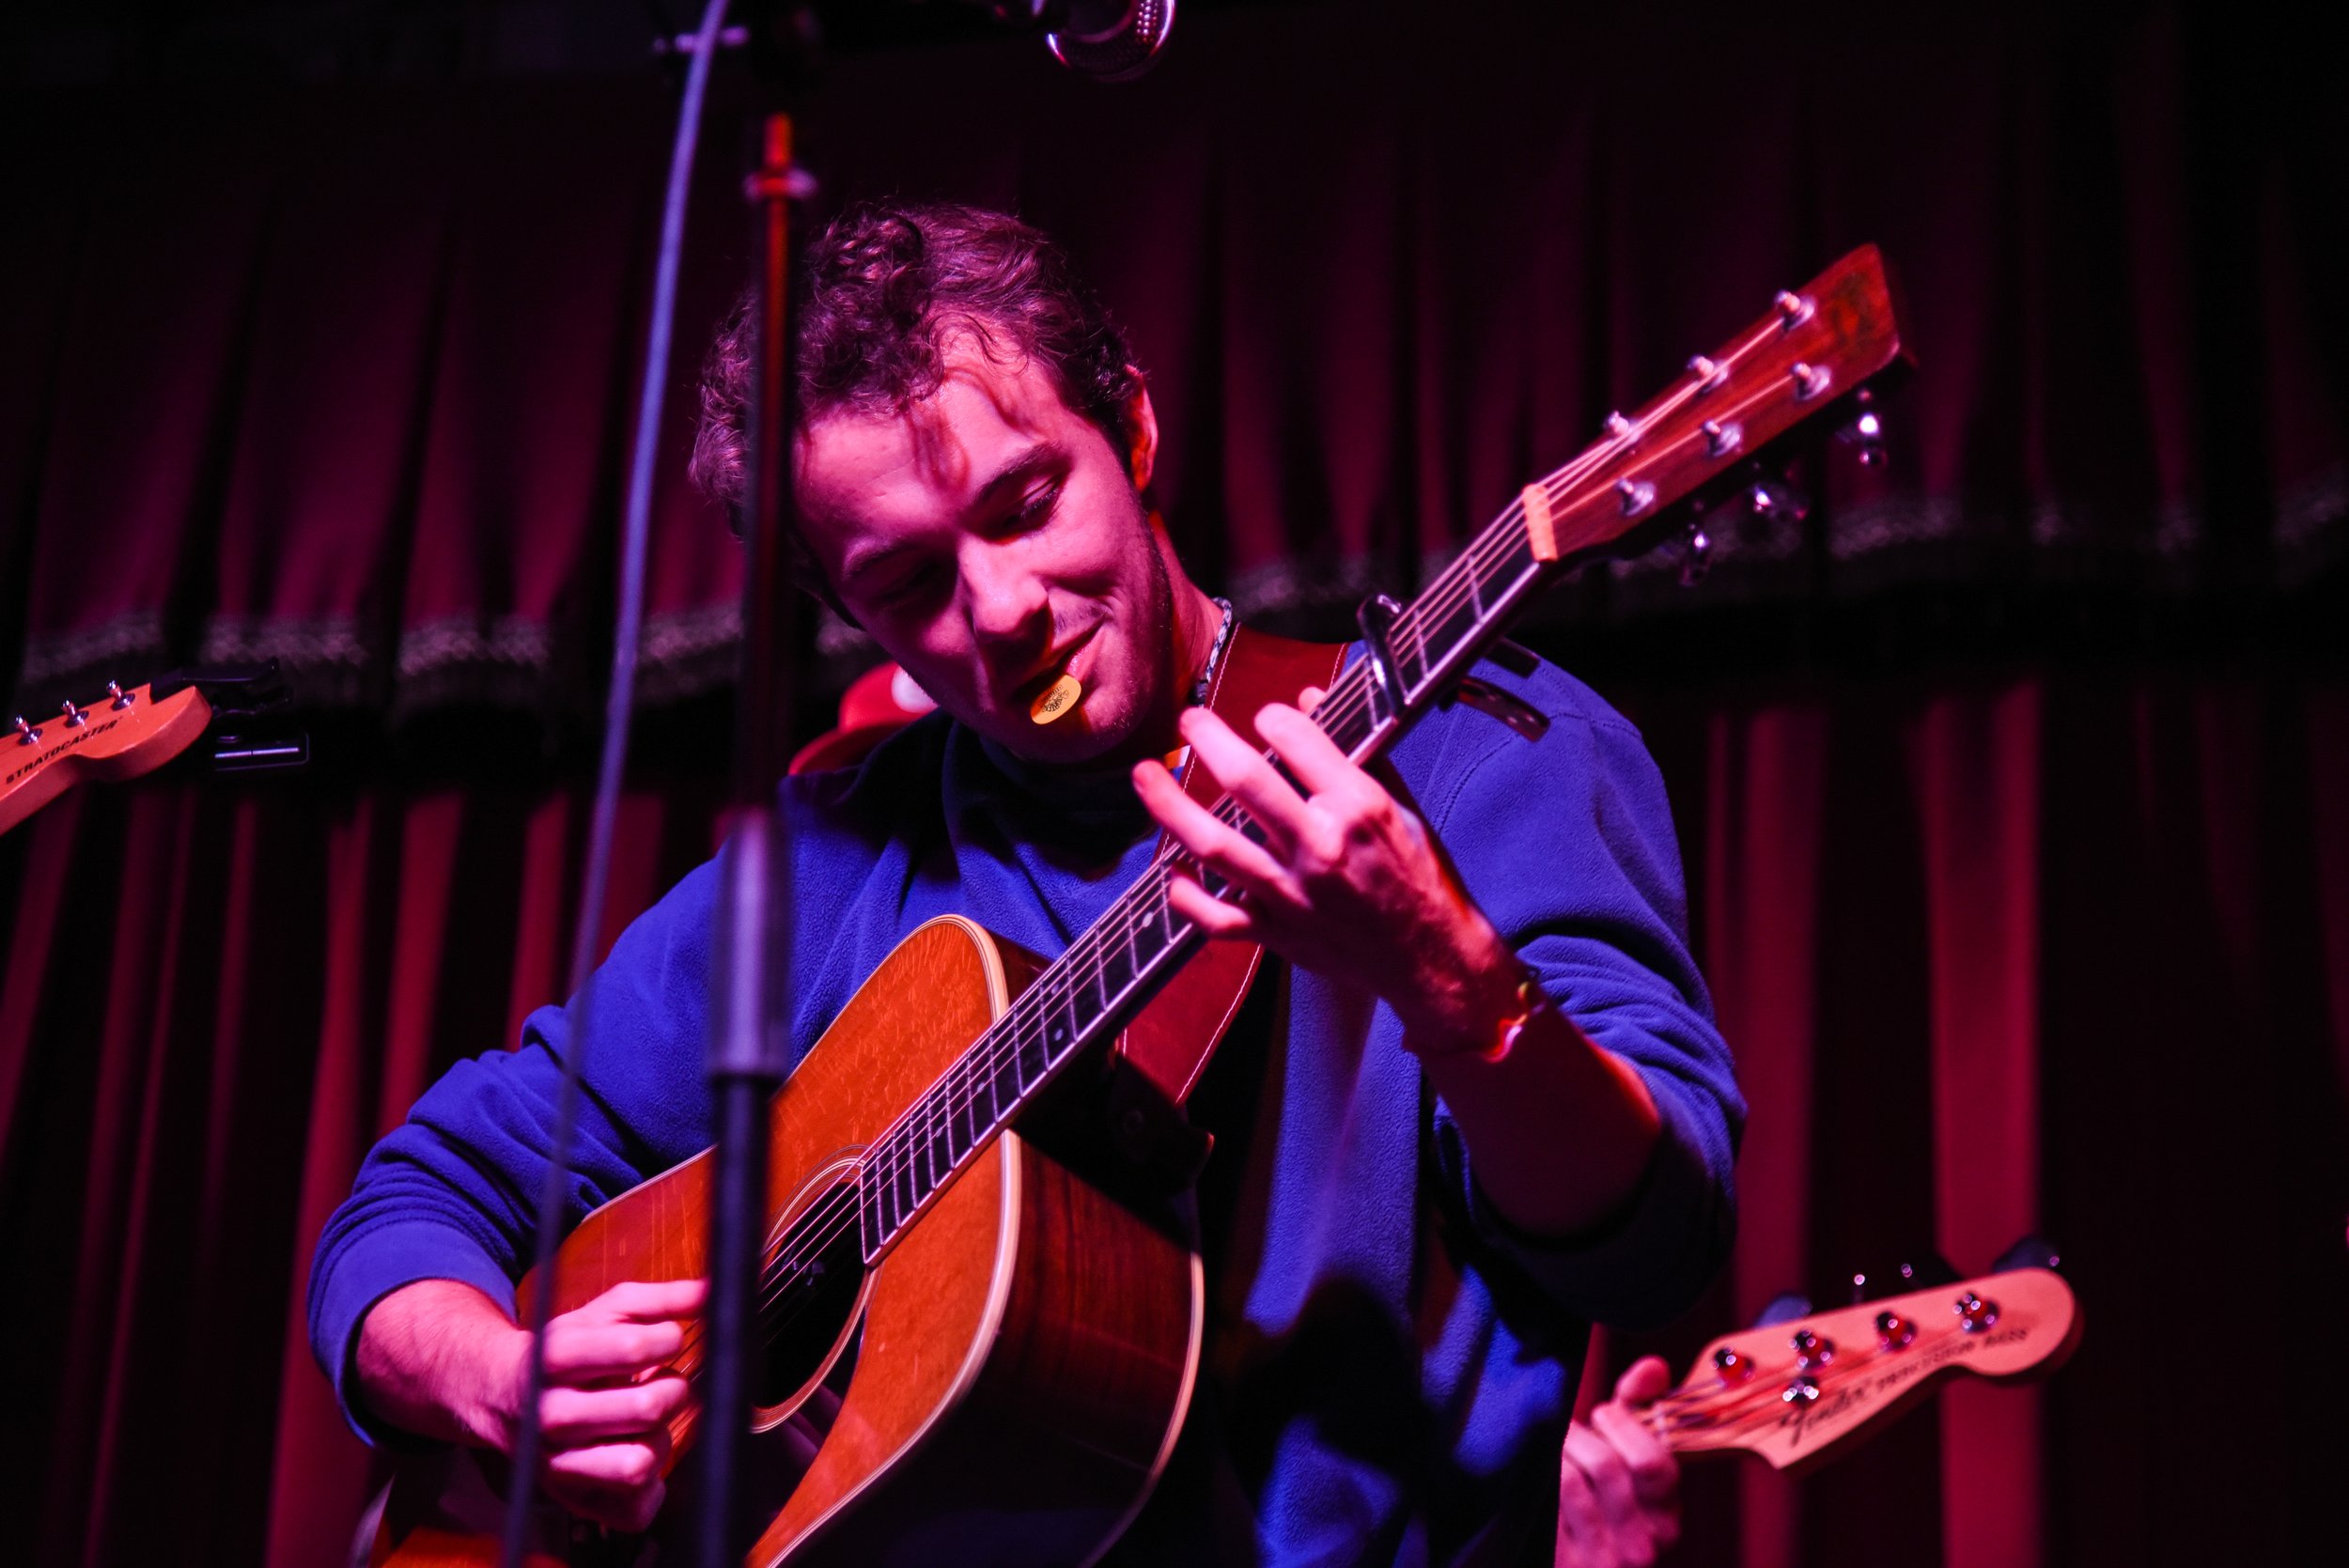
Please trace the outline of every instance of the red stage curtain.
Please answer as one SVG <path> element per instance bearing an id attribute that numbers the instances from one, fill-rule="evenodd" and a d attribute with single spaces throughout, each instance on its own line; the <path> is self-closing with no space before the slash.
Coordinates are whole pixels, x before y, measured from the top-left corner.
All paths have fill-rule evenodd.
<path id="1" fill-rule="evenodd" d="M 1613 693 L 1644 727 L 1668 776 L 1688 858 L 1695 930 L 1755 1111 L 1741 1170 L 1744 1230 L 1728 1279 L 1670 1334 L 1607 1344 L 1613 1364 L 1652 1346 L 1679 1361 L 1784 1287 L 1835 1302 L 1839 1282 L 1936 1248 L 1970 1273 L 2030 1227 L 2060 1241 L 2090 1325 L 2078 1358 L 2043 1392 L 1963 1389 L 1806 1482 L 1718 1467 L 1692 1471 L 1686 1564 L 2145 1564 L 2314 1560 L 2340 1537 L 2329 1485 L 2349 1457 L 2335 1421 L 2349 1378 L 2321 1346 L 2349 1283 L 2343 1241 L 2349 1019 L 2340 986 L 2349 937 L 2349 691 L 2279 673 L 2188 676 L 2063 670 L 2003 680 L 1844 680 L 1765 693 L 1627 686 Z M 16 1263 L 0 1328 L 23 1352 L 1 1466 L 39 1561 L 331 1561 L 370 1479 L 303 1345 L 301 1290 L 314 1235 L 368 1143 L 451 1056 L 511 1039 L 521 1011 L 555 991 L 581 815 L 577 792 L 547 778 L 447 786 L 284 784 L 263 792 L 162 781 L 69 797 L 0 842 L 0 1245 Z M 624 818 L 613 926 L 708 849 L 716 780 L 633 795 Z"/>
<path id="2" fill-rule="evenodd" d="M 1010 204 L 1066 238 L 1133 334 L 1167 438 L 1158 488 L 1189 558 L 1251 613 L 1306 616 L 1414 580 L 1539 474 L 1852 244 L 1878 241 L 1903 275 L 1920 375 L 1888 410 L 1897 436 L 1885 470 L 1833 465 L 1803 526 L 1718 529 L 1712 578 L 1683 595 L 1669 554 L 1593 578 L 1548 607 L 1581 623 L 1752 601 L 1799 605 L 1914 582 L 2257 596 L 2305 584 L 2349 554 L 2349 319 L 2326 287 L 2349 241 L 2349 162 L 2318 48 L 2202 13 L 1905 15 L 1579 17 L 1568 8 L 1433 27 L 1419 6 L 1352 5 L 1191 17 L 1162 71 L 1114 93 L 1066 76 L 1028 43 L 846 58 L 803 115 L 803 151 L 832 201 L 895 192 Z M 306 699 L 400 716 L 455 702 L 561 717 L 595 711 L 622 464 L 670 107 L 655 83 L 44 98 L 0 108 L 0 660 L 30 711 L 180 658 L 277 655 Z M 698 344 L 745 271 L 730 121 L 707 138 L 661 498 L 646 671 L 654 700 L 723 681 L 734 630 L 735 551 L 680 480 Z"/>

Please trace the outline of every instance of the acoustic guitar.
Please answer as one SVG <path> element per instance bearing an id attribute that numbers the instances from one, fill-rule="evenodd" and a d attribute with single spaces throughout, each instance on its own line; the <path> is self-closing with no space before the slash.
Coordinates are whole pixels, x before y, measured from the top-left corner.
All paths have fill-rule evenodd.
<path id="1" fill-rule="evenodd" d="M 1098 1555 L 1140 1509 L 1174 1446 L 1199 1366 L 1202 1268 L 1183 1231 L 1150 1203 L 1026 1136 L 1039 1104 L 1075 1061 L 1097 1063 L 1204 942 L 1167 908 L 1168 863 L 1148 870 L 1054 961 L 1043 963 L 959 917 L 934 921 L 910 935 L 852 998 L 776 1095 L 760 1327 L 767 1347 L 749 1468 L 764 1487 L 754 1564 L 1080 1563 Z M 1877 251 L 1865 246 L 1838 262 L 1630 414 L 1611 415 L 1601 442 L 1529 486 L 1407 607 L 1375 599 L 1361 618 L 1371 653 L 1332 679 L 1314 719 L 1358 763 L 1376 759 L 1431 706 L 1467 700 L 1522 728 L 1540 719 L 1468 673 L 1480 655 L 1511 656 L 1503 631 L 1542 588 L 1581 562 L 1655 541 L 1688 515 L 1676 505 L 1747 493 L 1754 457 L 1804 421 L 1841 409 L 1904 356 L 1891 292 Z M 553 1287 L 557 1312 L 582 1306 L 616 1282 L 703 1276 L 708 1160 L 705 1153 L 589 1215 L 562 1247 Z M 452 1450 L 398 1479 L 375 1538 L 375 1562 L 421 1565 L 496 1561 L 503 1511 L 490 1461 Z M 615 1537 L 549 1511 L 540 1533 L 542 1562 L 655 1561 L 661 1542 Z M 691 1459 L 672 1473 L 668 1514 L 690 1519 Z M 696 1416 L 689 1409 L 670 1425 L 676 1452 L 690 1455 Z M 673 1365 L 690 1377 L 702 1361 L 692 1338 Z M 1161 1099 L 1179 1102 L 1189 1081 L 1160 1074 Z M 1244 831 L 1250 825 L 1228 797 L 1214 809 Z"/>

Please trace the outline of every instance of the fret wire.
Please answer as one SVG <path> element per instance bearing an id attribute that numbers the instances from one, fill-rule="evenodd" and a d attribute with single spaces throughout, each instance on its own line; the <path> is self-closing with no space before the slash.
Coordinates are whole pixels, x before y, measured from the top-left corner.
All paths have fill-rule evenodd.
<path id="1" fill-rule="evenodd" d="M 1434 671 L 1426 652 L 1426 635 L 1439 614 L 1448 618 L 1466 601 L 1472 617 L 1470 638 L 1496 613 L 1486 598 L 1486 568 L 1506 560 L 1523 539 L 1521 501 L 1504 509 L 1398 617 L 1398 626 L 1408 618 L 1421 660 L 1422 689 Z M 1132 961 L 1128 987 L 1182 939 L 1164 899 L 1165 871 L 1155 866 L 1063 955 L 1094 967 L 1090 979 L 1098 988 L 1099 1017 L 1109 1011 L 1115 1001 L 1098 969 L 1101 948 L 1112 929 Z M 948 1106 L 960 1094 L 971 1115 L 973 1148 L 981 1136 L 975 1097 L 982 1083 L 988 1093 L 988 1124 L 1001 1122 L 1007 1108 L 1001 1104 L 1002 1067 L 1013 1066 L 1015 1086 L 1020 1083 L 1017 1040 L 999 1040 L 997 1028 L 989 1028 L 941 1081 Z M 1350 668 L 1334 680 L 1315 718 L 1348 753 L 1367 741 L 1377 720 L 1368 706 L 1369 687 L 1358 669 Z M 1596 446 L 1539 481 L 1553 498 L 1621 453 L 1621 442 Z M 861 1173 L 845 1185 L 852 1188 L 846 1211 L 860 1222 L 881 1223 L 881 1198 L 894 1194 L 894 1188 L 879 1188 Z M 876 1141 L 883 1165 L 902 1161 L 901 1121 Z M 1766 322 L 1752 338 L 1723 354 L 1732 367 L 1756 346 L 1776 334 Z M 1669 396 L 1642 424 L 1676 411 L 1696 395 L 1691 386 Z M 1244 813 L 1226 796 L 1216 815 L 1228 822 L 1244 822 Z M 1143 929 L 1150 928 L 1156 949 L 1146 960 L 1135 944 Z M 1531 561 L 1527 569 L 1515 575 L 1502 593 L 1503 599 L 1541 564 Z M 1744 414 L 1769 398 L 1764 394 L 1735 404 L 1731 411 Z M 1073 1000 L 1072 986 L 1086 978 L 1081 974 L 1056 986 Z M 1370 724 L 1358 738 L 1347 734 L 1351 726 L 1367 719 Z M 951 1150 L 950 1169 L 970 1150 Z M 1039 986 L 1053 978 L 1057 964 L 1039 976 Z M 833 1212 L 833 1234 L 837 1235 L 840 1222 L 837 1207 L 827 1203 Z M 1070 1035 L 1071 1048 L 1083 1032 L 1080 1029 Z M 1048 1049 L 1044 1071 L 1053 1065 Z M 829 1245 L 829 1238 L 817 1238 L 816 1246 Z M 1009 1010 L 999 1025 L 1013 1018 Z M 790 1265 L 803 1267 L 804 1258 Z M 809 1219 L 803 1215 L 795 1231 Z M 1455 648 L 1466 637 L 1452 642 Z"/>
<path id="2" fill-rule="evenodd" d="M 1115 1005 L 1116 997 L 1182 937 L 1163 901 L 1163 878 L 1145 876 L 1022 995 L 1020 1001 L 1001 1023 L 1025 1011 L 1039 1048 L 1037 1080 L 1050 1072 Z M 1416 655 L 1420 676 L 1400 695 L 1406 704 L 1418 699 L 1451 650 L 1472 638 L 1493 618 L 1486 573 L 1525 545 L 1529 561 L 1502 588 L 1503 599 L 1545 563 L 1531 559 L 1520 501 L 1503 509 L 1396 618 L 1394 631 L 1407 641 L 1396 662 Z M 1371 685 L 1351 666 L 1333 681 L 1315 717 L 1349 754 L 1369 740 L 1379 721 L 1370 702 Z M 1541 480 L 1546 491 L 1563 489 L 1622 453 L 1620 442 L 1595 447 Z M 1110 989 L 1102 947 L 1113 929 L 1116 940 L 1128 944 L 1133 972 L 1125 988 Z M 1428 633 L 1466 603 L 1473 618 L 1466 635 L 1450 641 L 1440 657 L 1429 657 Z M 992 1028 L 974 1044 L 967 1059 L 989 1063 L 990 1102 L 1001 1080 L 991 1058 L 1004 1048 Z M 958 1094 L 975 1101 L 976 1085 L 952 1070 L 940 1086 L 947 1110 Z M 1161 925 L 1166 939 L 1147 961 L 1131 945 L 1147 922 Z M 1026 1078 L 1022 1025 L 1015 1025 L 1008 1043 L 1022 1094 L 1032 1086 Z M 1694 388 L 1682 388 L 1643 419 L 1643 425 L 1678 411 L 1694 397 Z M 1220 801 L 1217 815 L 1230 825 L 1253 826 L 1228 795 Z M 1731 367 L 1770 334 L 1767 327 L 1723 356 Z M 1779 393 L 1744 399 L 1731 410 L 1743 414 Z M 935 1126 L 937 1088 L 919 1102 Z M 932 1173 L 941 1183 L 962 1153 L 950 1146 L 949 1171 Z M 1051 1044 L 1052 1024 L 1059 1023 L 1066 1036 L 1057 1050 Z M 1004 1108 L 996 1104 L 989 1122 L 1000 1121 Z M 980 1135 L 973 1117 L 973 1147 Z"/>

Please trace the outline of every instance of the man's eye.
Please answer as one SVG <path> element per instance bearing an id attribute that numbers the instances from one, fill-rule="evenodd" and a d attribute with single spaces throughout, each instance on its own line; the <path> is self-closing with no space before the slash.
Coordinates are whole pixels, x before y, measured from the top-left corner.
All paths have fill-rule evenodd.
<path id="1" fill-rule="evenodd" d="M 1040 523 L 1050 512 L 1060 491 L 1060 485 L 1055 482 L 1038 488 L 1024 498 L 1016 515 L 1020 522 L 1032 526 Z"/>
<path id="2" fill-rule="evenodd" d="M 883 603 L 900 604 L 915 600 L 929 592 L 941 576 L 936 564 L 923 564 L 898 574 L 879 591 L 879 597 Z"/>

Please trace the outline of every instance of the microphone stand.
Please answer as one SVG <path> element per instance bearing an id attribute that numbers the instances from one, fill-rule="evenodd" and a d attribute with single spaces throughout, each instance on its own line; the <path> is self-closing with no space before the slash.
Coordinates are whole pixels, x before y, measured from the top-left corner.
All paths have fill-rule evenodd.
<path id="1" fill-rule="evenodd" d="M 705 1329 L 708 1343 L 696 1560 L 707 1568 L 737 1568 L 759 1528 L 748 1512 L 742 1467 L 760 1346 L 756 1285 L 762 1273 L 770 1146 L 769 1105 L 788 1066 L 789 855 L 776 794 L 791 732 L 792 659 L 797 647 L 798 593 L 785 570 L 784 540 L 792 504 L 791 199 L 808 184 L 791 163 L 792 126 L 788 115 L 775 112 L 765 119 L 760 166 L 747 182 L 758 239 L 754 375 L 746 419 L 745 561 L 735 761 L 737 819 L 720 894 L 714 959 L 712 1025 L 708 1069 L 716 1125 Z"/>

